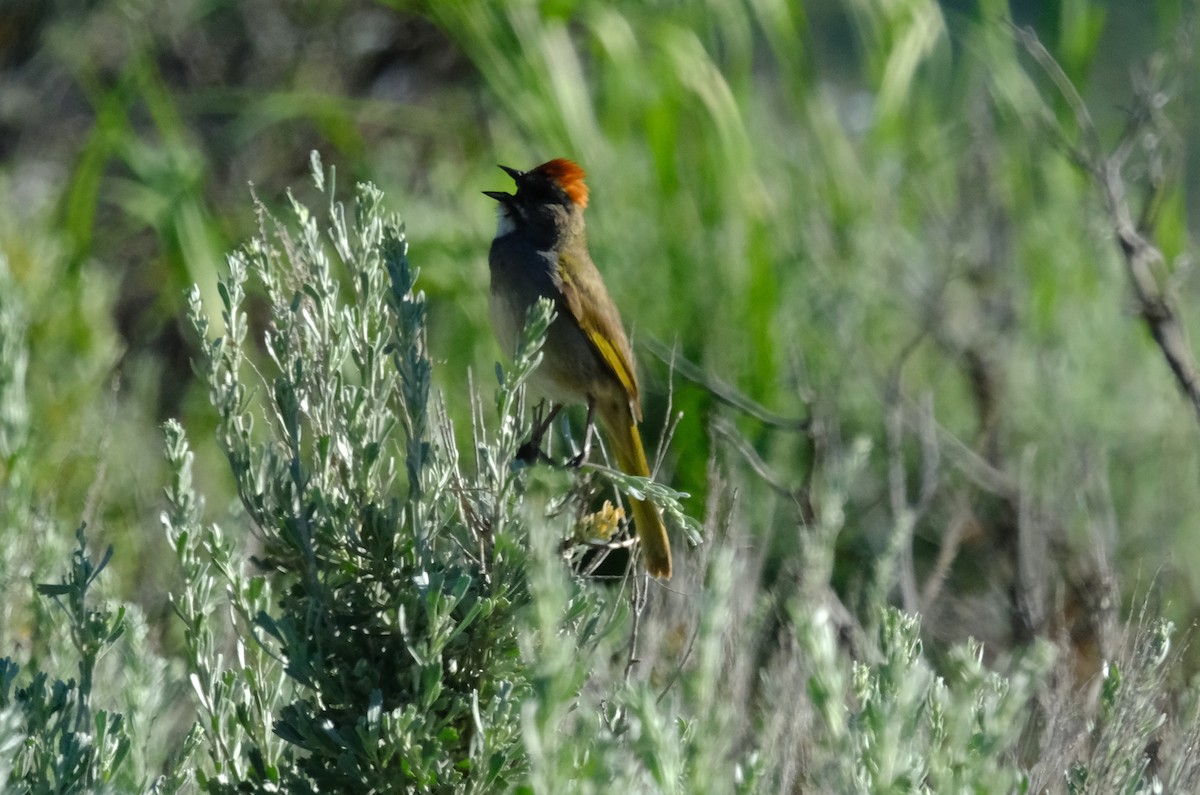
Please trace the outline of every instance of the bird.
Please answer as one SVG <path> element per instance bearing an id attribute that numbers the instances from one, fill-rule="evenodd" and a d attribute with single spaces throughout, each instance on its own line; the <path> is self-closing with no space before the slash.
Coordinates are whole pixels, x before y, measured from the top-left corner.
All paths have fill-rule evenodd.
<path id="1" fill-rule="evenodd" d="M 530 377 L 530 385 L 554 405 L 541 430 L 565 404 L 586 404 L 588 412 L 583 449 L 575 463 L 587 459 L 594 417 L 604 426 L 619 469 L 628 474 L 649 478 L 650 472 L 638 426 L 642 416 L 634 356 L 617 309 L 588 251 L 584 214 L 589 197 L 585 171 L 572 160 L 557 158 L 526 171 L 500 166 L 515 182 L 516 192 L 483 191 L 499 203 L 497 230 L 489 252 L 490 287 L 489 315 L 498 343 L 512 356 L 530 308 L 542 297 L 551 299 L 557 314 L 547 331 L 540 362 Z M 630 497 L 630 509 L 646 569 L 652 576 L 666 580 L 672 575 L 672 562 L 668 533 L 658 510 L 650 501 Z"/>

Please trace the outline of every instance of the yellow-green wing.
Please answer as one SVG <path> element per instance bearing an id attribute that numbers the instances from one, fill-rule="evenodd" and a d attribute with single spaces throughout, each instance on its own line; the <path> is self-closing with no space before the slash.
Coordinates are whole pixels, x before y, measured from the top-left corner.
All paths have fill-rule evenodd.
<path id="1" fill-rule="evenodd" d="M 630 346 L 622 327 L 620 316 L 605 287 L 599 273 L 589 259 L 583 259 L 562 251 L 559 255 L 559 273 L 563 298 L 567 308 L 587 337 L 598 355 L 629 395 L 635 416 L 640 415 L 639 389 Z"/>

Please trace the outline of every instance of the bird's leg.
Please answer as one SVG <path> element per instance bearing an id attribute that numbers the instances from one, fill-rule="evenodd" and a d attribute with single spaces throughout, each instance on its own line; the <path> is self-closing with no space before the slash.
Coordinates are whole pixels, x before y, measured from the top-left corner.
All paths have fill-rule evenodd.
<path id="1" fill-rule="evenodd" d="M 544 400 L 539 406 L 538 414 L 531 438 L 531 440 L 536 441 L 539 447 L 542 440 L 554 420 L 563 408 L 563 404 L 553 404 L 548 414 L 543 419 L 541 416 L 545 408 Z"/>
<path id="2" fill-rule="evenodd" d="M 534 426 L 532 430 L 530 439 L 521 445 L 516 454 L 517 459 L 529 464 L 539 461 L 547 463 L 552 463 L 551 459 L 541 450 L 541 443 L 550 426 L 562 408 L 562 404 L 553 404 L 548 414 L 544 417 L 546 401 L 542 400 L 534 411 Z"/>
<path id="3" fill-rule="evenodd" d="M 589 400 L 588 405 L 588 409 L 583 446 L 579 454 L 568 461 L 568 466 L 577 468 L 585 462 L 589 456 L 590 452 L 591 440 L 594 428 L 594 416 L 595 404 L 594 400 Z"/>

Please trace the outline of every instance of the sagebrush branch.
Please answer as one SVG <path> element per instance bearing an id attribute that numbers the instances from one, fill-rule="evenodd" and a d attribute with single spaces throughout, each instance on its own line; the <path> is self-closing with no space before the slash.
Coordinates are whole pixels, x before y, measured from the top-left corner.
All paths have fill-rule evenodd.
<path id="1" fill-rule="evenodd" d="M 1173 303 L 1154 275 L 1154 266 L 1165 262 L 1162 253 L 1138 228 L 1130 211 L 1121 170 L 1124 159 L 1113 155 L 1097 172 L 1115 234 L 1124 259 L 1136 302 L 1138 314 L 1144 321 L 1181 388 L 1191 403 L 1200 422 L 1200 387 L 1195 359 Z"/>
<path id="2" fill-rule="evenodd" d="M 1165 127 L 1160 112 L 1167 94 L 1150 81 L 1136 92 L 1137 104 L 1131 112 L 1128 124 L 1112 154 L 1104 154 L 1098 134 L 1085 102 L 1067 75 L 1030 29 L 1017 29 L 1015 33 L 1028 52 L 1043 69 L 1071 108 L 1082 140 L 1074 144 L 1051 112 L 1047 112 L 1043 119 L 1059 144 L 1065 146 L 1071 159 L 1092 177 L 1100 191 L 1129 275 L 1139 316 L 1143 319 L 1200 423 L 1200 387 L 1195 360 L 1176 309 L 1167 290 L 1154 274 L 1155 267 L 1166 264 L 1162 252 L 1143 231 L 1153 227 L 1153 216 L 1165 189 L 1165 181 L 1152 179 L 1144 209 L 1136 223 L 1130 209 L 1123 170 L 1137 142 L 1147 140 L 1143 135 L 1148 122 L 1159 121 Z"/>

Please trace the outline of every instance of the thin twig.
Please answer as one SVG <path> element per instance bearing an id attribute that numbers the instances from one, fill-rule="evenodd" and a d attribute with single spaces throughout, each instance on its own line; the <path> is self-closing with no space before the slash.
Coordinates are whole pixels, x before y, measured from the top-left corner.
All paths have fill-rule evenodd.
<path id="1" fill-rule="evenodd" d="M 906 471 L 903 452 L 903 435 L 902 378 L 905 365 L 927 334 L 923 329 L 901 348 L 891 369 L 885 390 L 885 435 L 889 505 L 893 520 L 894 532 L 903 536 L 895 539 L 893 546 L 899 568 L 897 577 L 904 609 L 912 613 L 916 608 L 917 597 L 912 557 L 912 533 L 919 519 L 908 502 Z"/>
<path id="2" fill-rule="evenodd" d="M 706 371 L 700 366 L 690 361 L 676 350 L 649 336 L 644 336 L 641 342 L 652 354 L 671 367 L 686 379 L 702 387 L 720 401 L 735 408 L 767 425 L 790 430 L 806 430 L 810 424 L 810 418 L 799 418 L 787 417 L 768 409 Z"/>
<path id="3" fill-rule="evenodd" d="M 1015 499 L 1019 492 L 1018 484 L 1009 474 L 995 467 L 950 431 L 934 421 L 933 425 L 942 447 L 961 472 L 976 486 L 989 493 L 1007 499 Z"/>
<path id="4" fill-rule="evenodd" d="M 1085 103 L 1069 77 L 1045 47 L 1031 28 L 1012 26 L 1015 34 L 1027 51 L 1042 68 L 1071 108 L 1084 139 L 1084 149 L 1075 151 L 1081 156 L 1081 163 L 1089 166 L 1089 170 L 1094 169 L 1102 148 L 1096 128 Z"/>
<path id="5" fill-rule="evenodd" d="M 670 678 L 664 686 L 656 699 L 656 704 L 661 703 L 682 675 L 684 668 L 694 649 L 700 630 L 700 625 L 698 620 L 685 650 Z"/>
<path id="6" fill-rule="evenodd" d="M 637 655 L 637 650 L 640 633 L 641 617 L 646 605 L 648 590 L 646 583 L 646 577 L 632 576 L 633 587 L 630 596 L 633 615 L 627 659 L 624 671 L 624 678 L 627 684 L 635 667 L 641 662 Z"/>
<path id="7" fill-rule="evenodd" d="M 921 592 L 919 612 L 923 614 L 930 612 L 948 578 L 950 569 L 957 556 L 967 528 L 975 518 L 965 494 L 960 496 L 956 509 L 944 533 L 933 568 L 926 580 Z"/>
<path id="8" fill-rule="evenodd" d="M 667 405 L 663 416 L 667 419 L 666 430 L 659 438 L 651 468 L 651 477 L 655 477 L 660 468 L 663 461 L 671 439 L 682 417 L 682 412 L 672 420 L 674 392 L 675 359 L 676 349 L 672 348 L 670 360 L 668 366 Z"/>
<path id="9" fill-rule="evenodd" d="M 779 476 L 772 472 L 769 466 L 757 453 L 753 448 L 736 430 L 728 420 L 718 417 L 713 420 L 712 425 L 714 433 L 728 441 L 750 466 L 757 475 L 773 490 L 785 498 L 795 501 L 800 499 L 799 492 L 783 483 Z"/>

